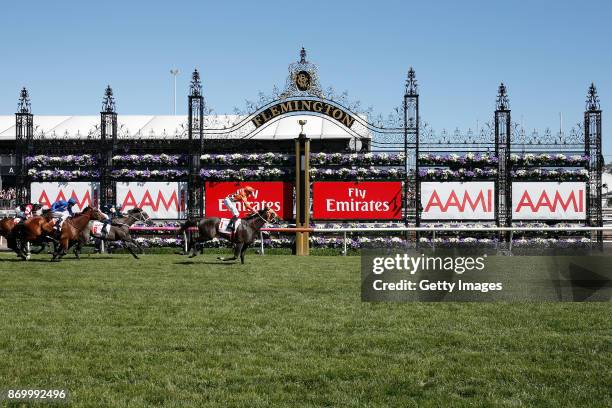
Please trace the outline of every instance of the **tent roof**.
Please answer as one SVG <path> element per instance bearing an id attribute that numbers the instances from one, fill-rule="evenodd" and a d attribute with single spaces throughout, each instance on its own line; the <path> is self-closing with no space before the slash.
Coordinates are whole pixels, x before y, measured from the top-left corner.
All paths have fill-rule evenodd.
<path id="1" fill-rule="evenodd" d="M 255 131 L 252 138 L 258 140 L 294 139 L 301 130 L 297 120 L 304 119 L 308 122 L 304 128 L 306 134 L 313 139 L 349 139 L 353 136 L 347 129 L 333 121 L 314 115 L 297 115 L 293 116 L 285 116 L 270 122 Z M 118 138 L 143 139 L 186 138 L 187 132 L 187 115 L 118 115 Z M 62 138 L 71 139 L 92 137 L 99 138 L 100 115 L 74 116 L 34 115 L 34 134 L 36 138 Z M 216 115 L 204 117 L 205 129 L 224 129 L 245 118 L 237 115 Z M 14 115 L 0 115 L 0 140 L 11 140 L 16 138 Z"/>

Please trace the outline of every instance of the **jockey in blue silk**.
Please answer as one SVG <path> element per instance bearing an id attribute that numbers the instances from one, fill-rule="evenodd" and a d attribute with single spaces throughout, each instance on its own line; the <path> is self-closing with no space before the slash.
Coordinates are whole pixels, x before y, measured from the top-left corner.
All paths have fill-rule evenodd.
<path id="1" fill-rule="evenodd" d="M 52 204 L 51 209 L 52 214 L 53 218 L 59 219 L 60 222 L 55 224 L 58 230 L 59 230 L 64 221 L 70 216 L 73 216 L 73 212 L 72 207 L 78 202 L 73 198 L 71 198 L 67 201 L 63 200 L 59 200 Z"/>

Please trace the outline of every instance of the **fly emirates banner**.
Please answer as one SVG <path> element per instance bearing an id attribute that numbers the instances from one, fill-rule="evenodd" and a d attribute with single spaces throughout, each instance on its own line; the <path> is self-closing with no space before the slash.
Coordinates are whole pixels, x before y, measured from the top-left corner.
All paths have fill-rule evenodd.
<path id="1" fill-rule="evenodd" d="M 313 218 L 318 220 L 327 219 L 364 219 L 394 220 L 401 219 L 402 213 L 402 182 L 313 182 L 312 188 L 313 196 Z"/>

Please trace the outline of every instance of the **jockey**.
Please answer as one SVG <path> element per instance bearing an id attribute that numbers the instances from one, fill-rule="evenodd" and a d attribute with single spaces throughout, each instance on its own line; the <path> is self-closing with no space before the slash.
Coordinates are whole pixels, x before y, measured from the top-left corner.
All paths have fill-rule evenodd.
<path id="1" fill-rule="evenodd" d="M 76 200 L 73 198 L 71 198 L 67 201 L 63 200 L 59 200 L 52 204 L 51 209 L 53 218 L 58 219 L 60 222 L 56 224 L 56 228 L 59 230 L 64 221 L 70 216 L 74 216 L 73 215 L 72 207 L 76 204 Z"/>
<path id="2" fill-rule="evenodd" d="M 227 230 L 233 231 L 236 221 L 239 217 L 240 213 L 236 207 L 236 202 L 241 202 L 246 208 L 252 212 L 256 212 L 248 201 L 249 197 L 251 197 L 255 191 L 253 187 L 249 186 L 245 186 L 244 188 L 239 188 L 236 192 L 229 195 L 225 198 L 223 202 L 226 207 L 233 215 L 227 227 Z"/>
<path id="3" fill-rule="evenodd" d="M 27 203 L 29 204 L 23 204 L 19 206 L 15 209 L 16 211 L 16 217 L 14 218 L 19 218 L 21 223 L 22 222 L 32 217 L 34 205 L 31 203 Z"/>
<path id="4" fill-rule="evenodd" d="M 122 217 L 121 208 L 122 207 L 109 204 L 103 206 L 101 210 L 105 217 L 103 221 L 103 225 L 101 234 L 104 239 L 107 234 L 107 226 L 112 224 L 113 217 L 114 218 Z"/>

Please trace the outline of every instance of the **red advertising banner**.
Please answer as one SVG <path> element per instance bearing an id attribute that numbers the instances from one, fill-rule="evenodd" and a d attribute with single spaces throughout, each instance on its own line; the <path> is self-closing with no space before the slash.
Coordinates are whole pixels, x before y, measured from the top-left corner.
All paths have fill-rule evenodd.
<path id="1" fill-rule="evenodd" d="M 228 195 L 235 192 L 239 189 L 248 185 L 255 189 L 254 195 L 249 199 L 254 209 L 258 210 L 266 206 L 270 206 L 283 220 L 289 220 L 293 218 L 293 183 L 278 181 L 270 181 L 266 182 L 205 182 L 205 215 L 216 217 L 231 217 L 231 212 L 224 206 L 223 201 Z M 237 207 L 241 212 L 241 216 L 247 215 L 242 207 L 241 203 L 237 203 Z"/>
<path id="2" fill-rule="evenodd" d="M 402 213 L 402 182 L 313 182 L 313 219 L 378 219 L 382 220 L 401 219 Z"/>

